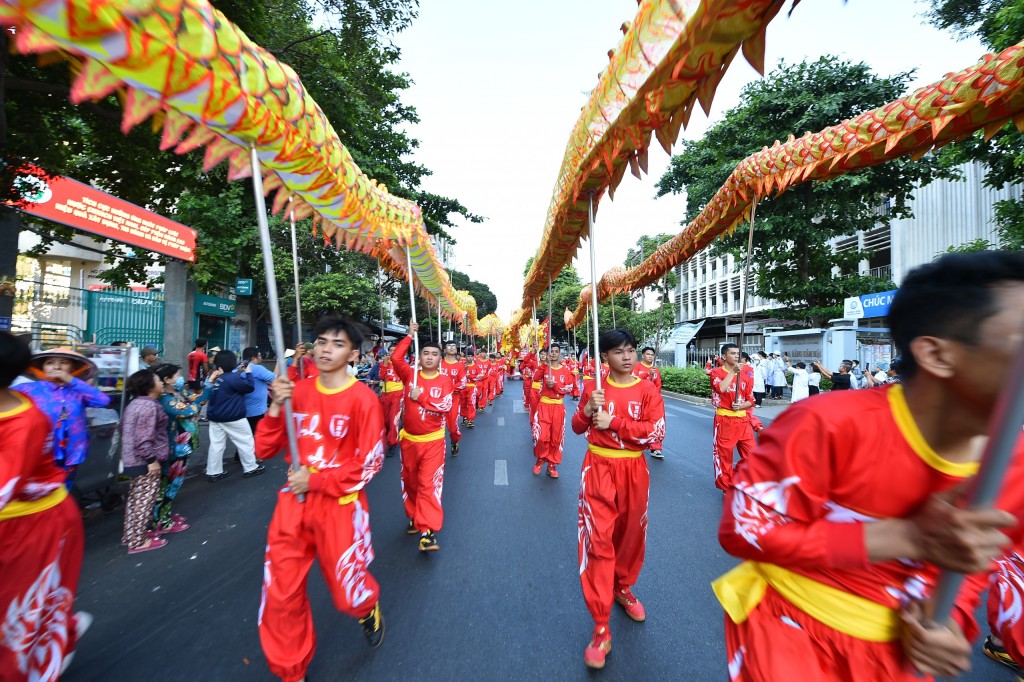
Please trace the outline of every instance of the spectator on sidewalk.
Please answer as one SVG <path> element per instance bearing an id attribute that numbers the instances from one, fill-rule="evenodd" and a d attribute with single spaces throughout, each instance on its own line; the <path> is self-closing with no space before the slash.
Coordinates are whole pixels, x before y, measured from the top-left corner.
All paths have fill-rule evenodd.
<path id="1" fill-rule="evenodd" d="M 850 390 L 852 387 L 852 377 L 851 373 L 852 365 L 850 361 L 844 360 L 840 363 L 838 371 L 834 373 L 825 368 L 819 360 L 814 360 L 812 364 L 816 367 L 823 377 L 828 378 L 832 383 L 832 390 Z"/>
<path id="2" fill-rule="evenodd" d="M 786 367 L 786 373 L 793 375 L 791 403 L 794 403 L 809 397 L 809 379 L 805 363 L 799 362 L 794 365 L 790 365 L 790 359 L 787 355 L 783 357 Z"/>
<path id="3" fill-rule="evenodd" d="M 197 338 L 194 345 L 194 349 L 189 354 L 187 358 L 189 387 L 196 392 L 202 391 L 207 374 L 207 368 L 209 359 L 205 351 L 208 341 L 204 338 Z"/>
<path id="4" fill-rule="evenodd" d="M 162 465 L 169 459 L 168 418 L 158 399 L 164 394 L 163 383 L 155 372 L 149 369 L 142 369 L 131 375 L 126 382 L 125 390 L 133 399 L 125 410 L 121 424 L 122 460 L 125 474 L 131 478 L 130 490 L 125 507 L 124 530 L 121 543 L 127 545 L 129 554 L 161 548 L 168 542 L 149 530 L 160 486 Z"/>
<path id="5" fill-rule="evenodd" d="M 807 368 L 808 374 L 808 395 L 812 396 L 820 394 L 820 383 L 822 376 L 820 372 L 816 368 L 812 362 L 811 366 Z"/>
<path id="6" fill-rule="evenodd" d="M 234 372 L 238 364 L 235 352 L 221 350 L 214 359 L 217 368 L 212 375 L 212 394 L 208 408 L 210 442 L 206 472 L 207 480 L 211 482 L 219 481 L 229 475 L 223 468 L 223 456 L 228 437 L 236 447 L 246 478 L 263 474 L 266 466 L 256 462 L 254 438 L 246 418 L 246 396 L 254 391 L 254 383 L 251 372 L 251 366 L 247 366 L 240 374 Z"/>
<path id="7" fill-rule="evenodd" d="M 754 376 L 754 396 L 756 406 L 761 407 L 764 398 L 766 394 L 766 353 L 763 351 L 759 351 L 754 356 L 752 360 L 744 353 L 745 360 L 752 365 Z"/>
<path id="8" fill-rule="evenodd" d="M 151 346 L 145 346 L 140 351 L 140 360 L 143 366 L 147 368 L 154 369 L 164 362 L 158 357 L 159 350 Z"/>
<path id="9" fill-rule="evenodd" d="M 245 396 L 246 418 L 254 436 L 259 422 L 266 414 L 268 407 L 268 389 L 276 375 L 261 365 L 263 358 L 259 347 L 246 347 L 242 353 L 243 364 L 247 364 L 247 368 L 252 377 L 254 390 Z M 244 371 L 239 367 L 236 372 Z"/>
<path id="10" fill-rule="evenodd" d="M 97 375 L 97 367 L 91 360 L 69 348 L 57 348 L 37 353 L 31 360 L 28 371 L 37 380 L 19 384 L 14 389 L 28 396 L 50 420 L 54 440 L 53 453 L 55 462 L 66 471 L 66 489 L 71 490 L 77 468 L 87 458 L 89 451 L 86 407 L 100 408 L 110 405 L 110 397 L 89 382 Z"/>
<path id="11" fill-rule="evenodd" d="M 784 390 L 787 385 L 785 373 L 785 366 L 778 351 L 771 354 L 772 388 L 773 386 L 772 396 L 775 400 L 784 398 Z"/>

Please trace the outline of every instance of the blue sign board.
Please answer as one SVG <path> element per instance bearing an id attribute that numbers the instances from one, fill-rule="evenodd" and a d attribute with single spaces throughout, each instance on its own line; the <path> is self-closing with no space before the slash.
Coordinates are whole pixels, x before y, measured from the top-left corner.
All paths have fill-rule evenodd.
<path id="1" fill-rule="evenodd" d="M 863 295 L 846 299 L 844 309 L 844 316 L 848 319 L 877 318 L 886 316 L 896 291 L 890 291 Z"/>
<path id="2" fill-rule="evenodd" d="M 11 317 L 0 317 L 0 331 L 11 331 Z"/>
<path id="3" fill-rule="evenodd" d="M 241 296 L 251 296 L 253 292 L 253 280 L 250 278 L 236 278 L 235 290 L 235 294 Z"/>

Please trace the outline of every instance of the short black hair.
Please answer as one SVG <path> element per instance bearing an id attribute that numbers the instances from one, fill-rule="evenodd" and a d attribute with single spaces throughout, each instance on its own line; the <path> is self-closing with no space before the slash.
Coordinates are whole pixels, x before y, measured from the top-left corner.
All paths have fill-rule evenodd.
<path id="1" fill-rule="evenodd" d="M 649 346 L 645 346 L 645 347 L 641 349 L 641 355 L 647 352 L 647 351 L 656 352 L 654 348 Z"/>
<path id="2" fill-rule="evenodd" d="M 158 377 L 152 369 L 141 369 L 129 376 L 124 385 L 125 392 L 130 396 L 135 398 L 149 394 L 154 385 L 154 379 Z"/>
<path id="3" fill-rule="evenodd" d="M 920 336 L 933 336 L 955 340 L 970 345 L 977 344 L 978 331 L 983 321 L 1000 312 L 994 290 L 1000 284 L 1024 281 L 1024 253 L 1001 251 L 984 251 L 965 254 L 949 254 L 913 270 L 906 276 L 891 303 L 887 319 L 894 343 L 901 352 L 900 374 L 905 378 L 913 377 L 919 369 L 909 347 Z"/>
<path id="4" fill-rule="evenodd" d="M 340 332 L 345 334 L 353 348 L 360 348 L 364 340 L 364 336 L 362 332 L 355 323 L 348 319 L 339 315 L 328 315 L 321 318 L 316 324 L 313 331 L 314 337 L 318 337 L 326 333 L 336 333 Z"/>
<path id="5" fill-rule="evenodd" d="M 741 352 L 741 359 L 745 361 L 751 361 L 751 358 L 749 354 L 745 352 Z"/>
<path id="6" fill-rule="evenodd" d="M 236 355 L 233 351 L 227 350 L 219 351 L 213 361 L 214 365 L 225 373 L 233 371 L 238 365 L 238 360 Z"/>
<path id="7" fill-rule="evenodd" d="M 442 354 L 442 349 L 440 345 L 436 342 L 432 341 L 427 341 L 420 344 L 420 352 L 421 352 L 428 348 L 436 348 Z"/>
<path id="8" fill-rule="evenodd" d="M 195 341 L 194 348 L 201 348 L 206 347 L 207 343 L 208 343 L 207 339 L 203 338 L 197 338 Z"/>
<path id="9" fill-rule="evenodd" d="M 724 356 L 727 351 L 734 348 L 738 349 L 740 347 L 734 343 L 726 343 L 721 346 L 720 355 Z"/>
<path id="10" fill-rule="evenodd" d="M 0 334 L 0 388 L 8 388 L 18 376 L 26 371 L 32 358 L 32 353 L 28 345 L 19 338 L 3 330 Z"/>
<path id="11" fill-rule="evenodd" d="M 250 361 L 257 356 L 261 355 L 261 350 L 257 347 L 253 346 L 244 348 L 242 352 L 242 357 L 243 361 Z"/>
<path id="12" fill-rule="evenodd" d="M 163 363 L 151 368 L 162 381 L 171 378 L 180 370 L 180 366 L 170 363 Z"/>
<path id="13" fill-rule="evenodd" d="M 795 365 L 796 367 L 802 369 L 806 369 L 806 365 L 805 363 L 801 361 L 802 362 L 797 362 Z"/>
<path id="14" fill-rule="evenodd" d="M 559 349 L 560 352 L 562 348 L 559 343 L 551 343 L 548 348 L 549 353 L 551 349 L 555 348 Z"/>
<path id="15" fill-rule="evenodd" d="M 603 354 L 625 345 L 635 348 L 637 346 L 635 336 L 627 329 L 611 329 L 602 333 L 599 339 L 599 352 Z"/>
<path id="16" fill-rule="evenodd" d="M 762 358 L 767 358 L 767 354 L 766 352 L 762 350 L 763 351 L 758 351 L 756 354 L 760 356 Z"/>

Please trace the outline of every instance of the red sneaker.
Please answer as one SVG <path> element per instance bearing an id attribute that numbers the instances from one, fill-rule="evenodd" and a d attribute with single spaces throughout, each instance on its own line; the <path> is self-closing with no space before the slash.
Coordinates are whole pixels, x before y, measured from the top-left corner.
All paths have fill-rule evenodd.
<path id="1" fill-rule="evenodd" d="M 611 641 L 610 632 L 607 626 L 595 626 L 594 632 L 591 640 L 584 652 L 584 662 L 587 667 L 595 669 L 600 669 L 605 666 L 606 658 L 611 649 Z"/>
<path id="2" fill-rule="evenodd" d="M 543 461 L 538 459 L 532 470 L 534 475 L 539 475 L 544 465 Z"/>
<path id="3" fill-rule="evenodd" d="M 554 465 L 549 464 L 547 470 L 547 474 L 550 478 L 557 479 L 559 478 L 559 475 L 557 469 Z"/>
<path id="4" fill-rule="evenodd" d="M 615 601 L 622 605 L 628 617 L 635 621 L 640 622 L 645 621 L 645 610 L 641 602 L 632 593 L 630 588 L 626 587 L 616 591 L 615 596 Z"/>

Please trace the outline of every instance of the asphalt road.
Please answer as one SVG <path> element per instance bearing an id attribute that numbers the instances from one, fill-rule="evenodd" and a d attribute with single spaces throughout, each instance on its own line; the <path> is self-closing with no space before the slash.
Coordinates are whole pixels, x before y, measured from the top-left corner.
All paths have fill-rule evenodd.
<path id="1" fill-rule="evenodd" d="M 368 649 L 357 622 L 335 612 L 319 570 L 311 571 L 309 583 L 319 647 L 308 673 L 313 680 L 726 680 L 721 612 L 708 583 L 735 564 L 715 540 L 722 495 L 713 487 L 710 454 L 712 411 L 669 399 L 665 461 L 652 460 L 647 557 L 634 593 L 646 604 L 647 622 L 633 624 L 617 606 L 612 618 L 613 649 L 603 672 L 588 672 L 581 659 L 593 626 L 580 593 L 576 553 L 578 477 L 586 442 L 568 428 L 561 479 L 533 476 L 530 437 L 519 382 L 510 382 L 505 393 L 465 434 L 460 456 L 448 459 L 444 492 L 445 521 L 439 552 L 421 556 L 414 537 L 406 535 L 399 483 L 399 458 L 390 458 L 368 488 L 375 559 L 370 569 L 380 584 L 387 634 L 379 650 Z M 96 618 L 64 680 L 173 681 L 272 680 L 260 648 L 256 626 L 266 529 L 287 466 L 277 459 L 266 476 L 243 480 L 237 463 L 226 464 L 232 476 L 212 485 L 197 475 L 186 482 L 176 508 L 193 523 L 189 531 L 169 537 L 170 545 L 160 550 L 129 557 L 120 545 L 121 510 L 87 524 L 87 546 L 77 604 Z M 1013 676 L 978 653 L 969 681 L 1012 680 Z"/>

